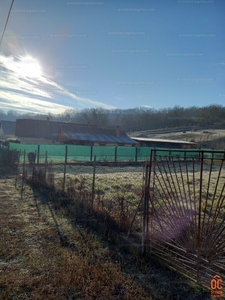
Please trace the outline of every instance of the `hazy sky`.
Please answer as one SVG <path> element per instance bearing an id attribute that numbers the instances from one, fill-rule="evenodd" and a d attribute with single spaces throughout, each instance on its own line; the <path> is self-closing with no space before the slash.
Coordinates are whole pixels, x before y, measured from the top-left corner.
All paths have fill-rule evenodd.
<path id="1" fill-rule="evenodd" d="M 15 0 L 0 51 L 0 109 L 6 110 L 11 109 L 46 113 L 50 112 L 55 113 L 62 112 L 68 108 L 81 109 L 90 107 L 117 108 L 124 109 L 145 106 L 157 109 L 178 105 L 184 107 L 197 106 L 201 107 L 213 104 L 225 105 L 225 0 L 105 0 L 101 1 L 31 0 Z M 2 35 L 11 0 L 0 0 L 0 35 Z"/>

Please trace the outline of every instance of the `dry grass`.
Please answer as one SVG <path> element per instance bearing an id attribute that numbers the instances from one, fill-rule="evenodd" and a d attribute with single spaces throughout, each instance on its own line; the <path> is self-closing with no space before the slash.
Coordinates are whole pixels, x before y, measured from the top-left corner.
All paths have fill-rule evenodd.
<path id="1" fill-rule="evenodd" d="M 143 166 L 133 167 L 129 166 L 125 167 L 113 167 L 98 166 L 96 169 L 94 193 L 93 206 L 94 210 L 110 216 L 114 222 L 118 225 L 120 230 L 127 233 L 137 208 L 143 196 Z M 92 197 L 93 167 L 89 166 L 70 166 L 67 168 L 66 183 L 66 191 L 74 198 L 78 197 L 81 200 L 88 205 L 91 205 Z M 63 176 L 62 167 L 57 166 L 54 175 L 54 184 L 59 190 L 62 186 L 62 182 Z M 137 218 L 134 224 L 135 230 L 141 231 L 141 220 Z"/>
<path id="2" fill-rule="evenodd" d="M 19 193 L 12 188 L 13 180 L 5 180 L 4 185 L 1 181 L 1 210 L 0 229 L 1 233 L 0 252 L 0 299 L 130 299 L 133 297 L 136 299 L 151 299 L 140 285 L 135 282 L 131 277 L 123 274 L 119 263 L 112 262 L 107 258 L 110 254 L 104 243 L 94 235 L 83 228 L 74 228 L 68 220 L 62 216 L 56 216 L 54 212 L 50 212 L 46 205 L 42 205 L 38 202 L 39 211 L 33 199 L 32 190 L 25 191 L 23 199 L 20 199 Z M 64 245 L 62 245 L 62 236 L 64 240 Z"/>
<path id="3" fill-rule="evenodd" d="M 1 179 L 0 184 L 0 197 L 1 201 L 0 212 L 0 299 L 35 299 L 127 299 L 185 299 L 207 299 L 206 295 L 198 290 L 193 290 L 186 281 L 154 262 L 123 253 L 114 245 L 104 240 L 97 234 L 76 221 L 76 213 L 80 213 L 71 209 L 80 208 L 71 204 L 70 200 L 66 202 L 66 197 L 57 200 L 56 196 L 60 196 L 56 191 L 53 197 L 53 191 L 49 189 L 49 193 L 41 193 L 40 189 L 31 188 L 25 184 L 22 199 L 20 195 L 20 186 L 15 190 L 13 179 Z M 82 183 L 77 181 L 78 186 Z"/>

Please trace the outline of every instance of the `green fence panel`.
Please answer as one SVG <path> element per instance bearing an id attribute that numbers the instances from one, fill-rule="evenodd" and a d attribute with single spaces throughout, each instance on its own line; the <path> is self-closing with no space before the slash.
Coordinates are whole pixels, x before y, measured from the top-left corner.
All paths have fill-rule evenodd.
<path id="1" fill-rule="evenodd" d="M 156 149 L 156 155 L 160 157 L 173 157 L 174 160 L 179 159 L 197 158 L 201 157 L 200 156 L 199 152 L 191 151 L 190 152 L 188 151 L 186 152 L 181 150 L 167 149 Z"/>
<path id="2" fill-rule="evenodd" d="M 150 159 L 150 155 L 151 151 L 152 148 L 148 147 L 138 147 L 137 150 L 137 161 L 148 161 Z"/>
<path id="3" fill-rule="evenodd" d="M 170 150 L 162 151 L 164 150 L 155 150 L 157 151 L 153 151 L 153 155 L 155 155 L 161 157 L 162 156 L 163 157 L 171 155 L 170 154 Z"/>
<path id="4" fill-rule="evenodd" d="M 36 152 L 37 154 L 38 146 L 37 144 L 26 144 L 14 143 L 10 142 L 9 145 L 9 150 L 15 150 L 21 153 L 20 154 L 19 160 L 20 162 L 24 161 L 24 152 L 26 149 L 26 153 L 25 162 L 29 161 L 28 160 L 28 153 L 32 152 L 34 153 Z"/>
<path id="5" fill-rule="evenodd" d="M 65 149 L 66 149 L 65 145 L 57 145 L 43 144 L 41 145 L 40 146 L 40 155 L 45 155 L 45 154 L 47 150 L 48 157 L 52 157 L 50 156 L 57 157 L 65 157 Z"/>
<path id="6" fill-rule="evenodd" d="M 199 152 L 195 151 L 197 152 L 187 152 L 186 155 L 187 158 L 200 158 L 200 156 Z"/>
<path id="7" fill-rule="evenodd" d="M 46 154 L 47 151 L 47 156 L 48 162 L 61 162 L 65 160 L 65 149 L 66 149 L 65 145 L 44 144 L 43 144 L 41 146 L 40 144 L 39 162 L 45 162 L 45 158 Z"/>
<path id="8" fill-rule="evenodd" d="M 114 146 L 93 146 L 92 160 L 94 160 L 94 156 L 96 155 L 96 160 L 99 161 L 115 161 L 115 155 L 116 147 Z"/>
<path id="9" fill-rule="evenodd" d="M 117 151 L 117 161 L 135 161 L 136 149 L 136 147 L 128 147 L 118 146 Z"/>
<path id="10" fill-rule="evenodd" d="M 223 153 L 215 153 L 212 155 L 210 156 L 213 157 L 215 159 L 225 159 L 225 152 L 221 152 Z"/>
<path id="11" fill-rule="evenodd" d="M 204 151 L 204 158 L 208 159 L 206 158 L 213 159 L 211 158 L 218 159 L 225 159 L 225 150 L 223 149 L 219 149 L 214 151 L 214 150 L 207 148 L 201 148 L 200 150 Z"/>
<path id="12" fill-rule="evenodd" d="M 186 153 L 183 151 L 182 150 L 178 151 L 169 150 L 169 156 L 172 156 L 173 158 L 173 160 L 180 159 L 178 160 L 183 159 L 184 159 L 188 157 L 189 155 L 189 153 Z"/>
<path id="13" fill-rule="evenodd" d="M 160 157 L 173 157 L 173 159 L 186 159 L 191 158 L 198 159 L 201 155 L 201 150 L 199 153 L 199 149 L 194 149 L 189 151 L 185 151 L 181 149 L 156 148 L 148 147 L 142 147 L 110 146 L 95 146 L 73 145 L 67 145 L 67 161 L 93 161 L 96 154 L 96 161 L 128 161 L 126 162 L 132 161 L 134 162 L 149 161 L 150 157 L 151 149 L 153 155 Z M 28 157 L 28 153 L 33 152 L 38 154 L 38 146 L 39 148 L 39 163 L 45 162 L 45 156 L 47 151 L 48 162 L 64 162 L 65 159 L 66 145 L 43 144 L 39 146 L 36 144 L 31 144 L 9 143 L 9 150 L 14 150 L 21 151 L 21 157 L 20 162 L 23 157 L 23 153 L 26 149 L 26 160 Z M 212 152 L 208 149 L 201 149 L 204 154 L 204 158 L 225 159 L 225 151 Z"/>
<path id="14" fill-rule="evenodd" d="M 26 150 L 27 153 L 32 152 L 34 152 L 34 154 L 36 150 L 37 152 L 38 146 L 37 144 L 28 144 L 12 143 L 10 141 L 9 146 L 9 150 L 13 150 L 22 151 Z"/>
<path id="15" fill-rule="evenodd" d="M 73 145 L 68 145 L 68 161 L 90 161 L 91 151 L 91 146 Z"/>

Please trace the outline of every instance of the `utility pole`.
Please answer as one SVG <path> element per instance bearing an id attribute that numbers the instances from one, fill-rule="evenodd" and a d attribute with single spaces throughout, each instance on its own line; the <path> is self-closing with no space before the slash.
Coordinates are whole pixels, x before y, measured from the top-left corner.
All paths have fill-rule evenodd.
<path id="1" fill-rule="evenodd" d="M 14 1 L 15 0 L 12 0 L 10 8 L 8 14 L 4 28 L 0 42 L 0 49 L 1 47 L 1 46 L 4 35 L 7 25 L 11 11 Z"/>

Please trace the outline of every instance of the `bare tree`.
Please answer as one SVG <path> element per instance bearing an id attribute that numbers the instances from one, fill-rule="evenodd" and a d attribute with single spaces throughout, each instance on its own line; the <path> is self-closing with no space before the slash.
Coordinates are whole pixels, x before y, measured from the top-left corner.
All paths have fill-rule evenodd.
<path id="1" fill-rule="evenodd" d="M 81 117 L 86 123 L 90 123 L 92 125 L 98 125 L 96 126 L 104 127 L 108 125 L 109 123 L 109 116 L 108 112 L 101 108 L 92 108 L 90 109 L 86 109 L 81 113 Z"/>

